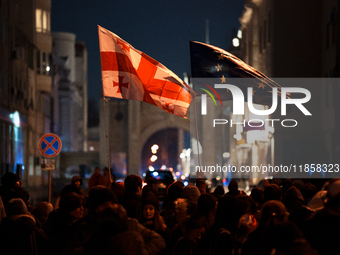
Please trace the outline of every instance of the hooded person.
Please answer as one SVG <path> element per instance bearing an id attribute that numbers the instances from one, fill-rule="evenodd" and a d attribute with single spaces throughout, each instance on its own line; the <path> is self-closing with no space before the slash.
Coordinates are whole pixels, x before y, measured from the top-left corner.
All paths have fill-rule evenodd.
<path id="1" fill-rule="evenodd" d="M 35 235 L 33 233 L 36 223 L 34 218 L 28 214 L 27 207 L 23 200 L 20 198 L 13 198 L 6 204 L 7 213 L 7 217 L 3 218 L 1 222 L 0 229 L 0 240 L 1 254 L 21 254 L 25 255 L 31 254 L 31 251 L 36 251 Z"/>
<path id="2" fill-rule="evenodd" d="M 338 230 L 340 227 L 340 179 L 332 179 L 324 184 L 322 191 L 323 196 L 318 199 L 324 202 L 324 208 L 316 212 L 314 216 L 309 220 L 306 223 L 303 229 L 303 232 L 306 238 L 313 248 L 317 249 L 320 255 L 329 254 L 339 254 L 339 247 L 338 243 L 340 238 L 340 234 Z"/>
<path id="3" fill-rule="evenodd" d="M 46 233 L 50 240 L 51 240 L 52 246 L 51 245 L 52 254 L 63 254 L 71 251 L 72 244 L 70 241 L 72 236 L 75 232 L 76 227 L 75 222 L 82 218 L 84 210 L 82 197 L 76 193 L 72 192 L 61 196 L 59 204 L 59 208 L 53 211 L 49 215 L 48 220 L 46 226 Z"/>
<path id="4" fill-rule="evenodd" d="M 282 202 L 284 203 L 289 214 L 289 220 L 290 220 L 296 224 L 301 229 L 306 222 L 306 221 L 314 215 L 314 211 L 309 208 L 305 206 L 305 201 L 299 189 L 295 186 L 291 186 L 284 194 Z"/>
<path id="5" fill-rule="evenodd" d="M 180 181 L 176 181 L 174 182 L 168 186 L 167 191 L 167 195 L 166 199 L 168 200 L 167 206 L 160 212 L 160 214 L 164 219 L 167 226 L 170 230 L 173 229 L 177 222 L 176 217 L 176 212 L 175 201 L 179 198 L 180 198 L 182 192 L 184 188 L 184 183 Z"/>
<path id="6" fill-rule="evenodd" d="M 7 172 L 1 177 L 1 181 L 2 185 L 0 188 L 0 195 L 1 197 L 6 211 L 6 204 L 13 198 L 21 198 L 28 207 L 30 198 L 29 193 L 23 188 L 22 183 L 18 175 L 15 174 L 11 172 Z"/>
<path id="7" fill-rule="evenodd" d="M 47 236 L 45 232 L 47 220 L 48 220 L 49 213 L 53 211 L 53 207 L 52 204 L 44 201 L 39 203 L 35 206 L 31 212 L 31 214 L 35 219 L 36 221 L 35 234 L 37 246 L 38 254 L 49 254 L 49 244 Z"/>
<path id="8" fill-rule="evenodd" d="M 81 195 L 85 196 L 85 193 L 81 186 L 82 186 L 83 180 L 80 176 L 76 175 L 74 176 L 73 176 L 71 181 L 71 185 L 75 186 L 80 191 Z"/>
<path id="9" fill-rule="evenodd" d="M 185 186 L 181 194 L 181 198 L 185 199 L 187 204 L 187 215 L 189 216 L 196 212 L 198 200 L 201 194 L 199 190 L 196 186 Z"/>
<path id="10" fill-rule="evenodd" d="M 274 247 L 273 245 L 274 241 L 273 238 L 274 231 L 274 227 L 279 224 L 284 223 L 288 221 L 288 213 L 283 203 L 274 199 L 269 201 L 265 202 L 261 210 L 261 215 L 257 229 L 248 235 L 248 237 L 242 247 L 242 254 L 246 255 L 249 254 L 254 254 L 255 250 L 257 254 L 270 255 Z"/>
<path id="11" fill-rule="evenodd" d="M 141 216 L 139 220 L 140 223 L 147 228 L 155 231 L 164 237 L 165 237 L 166 231 L 166 225 L 164 220 L 162 216 L 160 216 L 159 211 L 159 201 L 155 194 L 151 193 L 148 193 L 150 194 L 146 197 L 145 197 L 143 201 L 142 212 Z"/>

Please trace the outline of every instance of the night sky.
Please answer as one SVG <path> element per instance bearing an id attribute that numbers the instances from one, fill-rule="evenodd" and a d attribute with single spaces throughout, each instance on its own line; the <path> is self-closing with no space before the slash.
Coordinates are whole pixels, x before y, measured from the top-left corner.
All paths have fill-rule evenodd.
<path id="1" fill-rule="evenodd" d="M 210 26 L 210 44 L 226 49 L 230 46 L 233 30 L 240 27 L 239 19 L 243 10 L 243 0 L 191 0 L 187 1 L 179 0 L 167 0 L 159 1 L 149 0 L 145 1 L 129 0 L 105 0 L 95 1 L 73 0 L 52 0 L 51 21 L 52 31 L 70 32 L 76 34 L 76 38 L 85 42 L 88 52 L 88 82 L 89 98 L 97 101 L 101 95 L 101 84 L 100 61 L 97 24 L 115 33 L 134 47 L 155 59 L 177 74 L 182 79 L 184 71 L 190 73 L 190 63 L 189 40 L 205 42 L 205 27 L 206 19 L 209 19 Z"/>

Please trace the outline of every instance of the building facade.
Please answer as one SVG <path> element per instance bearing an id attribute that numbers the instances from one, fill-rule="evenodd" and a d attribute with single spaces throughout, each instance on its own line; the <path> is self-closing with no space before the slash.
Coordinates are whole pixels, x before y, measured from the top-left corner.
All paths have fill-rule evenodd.
<path id="1" fill-rule="evenodd" d="M 285 128 L 279 125 L 275 129 L 274 135 L 275 143 L 275 165 L 322 163 L 330 163 L 338 160 L 340 139 L 337 131 L 339 127 L 339 112 L 340 106 L 336 97 L 339 91 L 336 85 L 325 79 L 321 85 L 313 83 L 314 78 L 336 78 L 336 68 L 339 64 L 338 56 L 339 48 L 339 4 L 337 0 L 325 1 L 318 0 L 314 1 L 303 0 L 299 1 L 267 0 L 246 0 L 245 5 L 245 11 L 240 19 L 242 35 L 241 46 L 241 59 L 255 68 L 272 78 L 286 78 L 281 80 L 284 84 L 287 78 L 299 79 L 304 78 L 310 79 L 310 84 L 306 85 L 312 96 L 307 109 L 312 113 L 312 117 L 301 118 L 301 111 L 295 107 L 291 108 L 288 114 L 290 119 L 301 119 L 298 124 L 298 128 Z M 272 118 L 283 119 L 279 111 L 272 114 Z M 286 85 L 293 84 L 292 79 Z"/>
<path id="2" fill-rule="evenodd" d="M 8 171 L 15 172 L 21 177 L 26 188 L 34 194 L 35 190 L 47 185 L 46 173 L 41 171 L 40 166 L 39 139 L 44 133 L 53 132 L 57 124 L 53 114 L 55 99 L 55 89 L 52 84 L 51 67 L 52 40 L 50 22 L 51 0 L 34 0 L 30 1 L 18 0 L 0 0 L 1 21 L 0 46 L 1 55 L 0 76 L 0 133 L 0 140 L 1 160 L 0 169 L 1 175 Z"/>
<path id="3" fill-rule="evenodd" d="M 87 50 L 84 42 L 76 41 L 76 35 L 71 33 L 63 32 L 53 32 L 53 55 L 55 63 L 55 71 L 54 82 L 58 88 L 58 104 L 59 134 L 63 144 L 62 152 L 86 152 L 87 150 L 87 96 Z"/>

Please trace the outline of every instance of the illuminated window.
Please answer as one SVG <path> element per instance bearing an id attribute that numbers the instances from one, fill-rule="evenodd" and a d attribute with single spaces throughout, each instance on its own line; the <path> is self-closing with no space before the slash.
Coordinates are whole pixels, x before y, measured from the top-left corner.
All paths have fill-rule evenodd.
<path id="1" fill-rule="evenodd" d="M 42 33 L 50 32 L 50 12 L 40 9 L 36 9 L 36 31 Z"/>
<path id="2" fill-rule="evenodd" d="M 50 75 L 51 74 L 50 59 L 51 58 L 50 54 L 38 50 L 37 53 L 37 73 L 38 74 Z"/>

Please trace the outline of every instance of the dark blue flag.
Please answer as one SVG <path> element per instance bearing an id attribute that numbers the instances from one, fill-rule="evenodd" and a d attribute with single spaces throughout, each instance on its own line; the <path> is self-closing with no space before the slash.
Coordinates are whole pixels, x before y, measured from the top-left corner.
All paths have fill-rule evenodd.
<path id="1" fill-rule="evenodd" d="M 281 86 L 254 68 L 244 62 L 232 54 L 218 47 L 203 43 L 194 41 L 190 41 L 191 67 L 192 78 L 218 78 L 219 84 L 227 83 L 228 79 L 233 78 L 250 78 L 248 79 L 232 79 L 232 82 L 242 90 L 245 96 L 247 93 L 247 87 L 253 87 L 253 103 L 259 104 L 270 105 L 272 104 L 272 88 L 276 87 L 278 96 L 281 96 Z M 230 92 L 225 95 L 221 95 L 222 98 L 227 100 L 232 99 Z M 201 84 L 194 84 L 195 87 Z M 244 99 L 248 99 L 246 95 Z M 212 86 L 214 85 L 210 84 L 208 85 Z"/>

